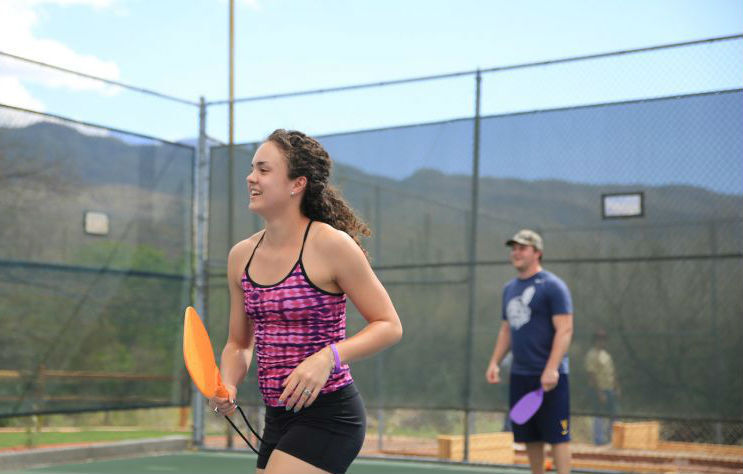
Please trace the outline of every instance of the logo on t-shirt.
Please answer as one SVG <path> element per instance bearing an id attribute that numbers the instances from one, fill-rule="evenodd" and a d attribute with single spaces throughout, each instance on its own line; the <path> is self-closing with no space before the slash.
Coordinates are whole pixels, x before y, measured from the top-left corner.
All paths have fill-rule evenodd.
<path id="1" fill-rule="evenodd" d="M 517 330 L 530 321 L 531 313 L 531 309 L 529 305 L 535 293 L 535 288 L 533 285 L 526 288 L 521 295 L 513 298 L 508 302 L 506 310 L 506 315 L 510 325 L 515 330 Z"/>

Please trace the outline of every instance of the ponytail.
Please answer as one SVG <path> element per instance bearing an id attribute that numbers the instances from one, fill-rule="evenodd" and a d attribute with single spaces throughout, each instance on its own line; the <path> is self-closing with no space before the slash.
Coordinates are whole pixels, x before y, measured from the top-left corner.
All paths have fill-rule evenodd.
<path id="1" fill-rule="evenodd" d="M 361 242 L 361 236 L 371 236 L 370 229 L 348 204 L 339 191 L 329 183 L 330 172 L 332 167 L 332 163 L 329 155 L 319 142 L 301 132 L 278 129 L 271 134 L 267 140 L 277 145 L 284 153 L 287 159 L 289 169 L 288 173 L 290 180 L 304 175 L 308 179 L 300 207 L 301 212 L 310 219 L 326 223 L 339 230 L 346 232 L 359 246 L 368 258 L 368 254 Z"/>

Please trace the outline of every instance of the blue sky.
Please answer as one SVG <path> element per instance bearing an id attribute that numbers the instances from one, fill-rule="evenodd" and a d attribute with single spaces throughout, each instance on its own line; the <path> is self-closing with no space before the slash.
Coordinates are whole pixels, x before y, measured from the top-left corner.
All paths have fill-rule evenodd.
<path id="1" fill-rule="evenodd" d="M 743 3 L 737 0 L 575 1 L 384 1 L 236 0 L 236 97 L 378 81 L 672 43 L 743 32 Z M 0 50 L 191 99 L 217 100 L 227 98 L 227 0 L 0 0 Z M 483 83 L 483 112 L 493 113 L 679 93 L 740 86 L 741 54 L 723 45 L 701 62 L 685 52 L 657 61 L 650 54 L 637 61 L 621 59 L 486 78 Z M 472 79 L 464 78 L 427 84 L 237 106 L 236 140 L 256 140 L 280 125 L 320 134 L 470 116 L 473 109 Z M 107 87 L 0 58 L 0 102 L 172 140 L 196 135 L 197 109 Z M 226 140 L 227 107 L 209 107 L 209 134 Z M 22 123 L 21 117 L 0 117 L 0 125 Z M 585 77 L 607 78 L 579 83 Z"/>

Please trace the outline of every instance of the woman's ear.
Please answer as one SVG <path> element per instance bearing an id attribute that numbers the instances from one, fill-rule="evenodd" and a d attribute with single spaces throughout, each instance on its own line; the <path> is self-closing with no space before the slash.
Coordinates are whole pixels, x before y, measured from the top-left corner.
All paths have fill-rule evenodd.
<path id="1" fill-rule="evenodd" d="M 294 182 L 292 186 L 292 195 L 294 195 L 299 194 L 305 190 L 307 183 L 307 178 L 304 176 L 300 176 L 294 180 Z"/>

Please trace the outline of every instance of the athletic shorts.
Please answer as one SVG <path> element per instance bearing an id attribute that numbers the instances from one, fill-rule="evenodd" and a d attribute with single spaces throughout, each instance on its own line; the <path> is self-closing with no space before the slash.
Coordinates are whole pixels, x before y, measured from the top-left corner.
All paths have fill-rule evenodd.
<path id="1" fill-rule="evenodd" d="M 366 417 L 364 404 L 360 394 L 353 383 L 331 393 L 320 394 L 311 406 L 302 409 L 298 412 L 286 411 L 284 407 L 266 407 L 265 428 L 262 437 L 264 442 L 260 445 L 257 468 L 264 469 L 273 450 L 277 449 L 323 470 L 333 473 L 344 473 L 361 450 L 366 430 Z"/>
<path id="2" fill-rule="evenodd" d="M 521 443 L 536 442 L 544 442 L 552 444 L 556 444 L 570 441 L 569 383 L 567 374 L 560 374 L 558 384 L 553 390 L 544 393 L 544 397 L 542 405 L 532 418 L 522 425 L 512 423 L 514 441 Z M 527 393 L 540 388 L 540 375 L 529 375 L 511 374 L 509 392 L 510 405 L 511 407 Z"/>

